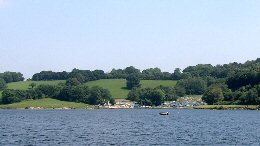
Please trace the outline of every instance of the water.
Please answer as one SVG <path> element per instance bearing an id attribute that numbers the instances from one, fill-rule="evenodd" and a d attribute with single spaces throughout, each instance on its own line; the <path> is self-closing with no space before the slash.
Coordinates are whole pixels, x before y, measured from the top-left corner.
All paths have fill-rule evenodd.
<path id="1" fill-rule="evenodd" d="M 109 110 L 103 109 L 101 110 L 0 110 L 0 145 L 78 145 L 164 145 L 260 145 L 260 111 L 233 110 L 235 111 L 225 110 L 218 111 L 216 110 L 200 110 L 178 109 L 118 109 Z M 158 115 L 162 111 L 167 111 L 171 114 L 167 116 Z"/>

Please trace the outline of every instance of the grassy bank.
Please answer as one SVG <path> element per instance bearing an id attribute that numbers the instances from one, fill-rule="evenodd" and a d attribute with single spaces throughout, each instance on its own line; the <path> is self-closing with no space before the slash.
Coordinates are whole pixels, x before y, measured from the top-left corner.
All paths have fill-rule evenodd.
<path id="1" fill-rule="evenodd" d="M 21 108 L 34 107 L 51 108 L 64 108 L 62 107 L 71 108 L 93 108 L 93 106 L 87 104 L 81 103 L 70 102 L 57 100 L 55 99 L 47 98 L 43 98 L 45 99 L 32 100 L 28 100 L 17 103 L 2 105 L 0 105 L 0 108 L 9 109 L 16 109 Z"/>
<path id="2" fill-rule="evenodd" d="M 214 110 L 212 109 L 223 110 L 229 110 L 242 109 L 255 110 L 259 109 L 259 106 L 255 105 L 247 105 L 249 106 L 245 105 L 200 105 L 202 106 L 197 106 L 193 108 L 196 109 L 209 109 Z"/>

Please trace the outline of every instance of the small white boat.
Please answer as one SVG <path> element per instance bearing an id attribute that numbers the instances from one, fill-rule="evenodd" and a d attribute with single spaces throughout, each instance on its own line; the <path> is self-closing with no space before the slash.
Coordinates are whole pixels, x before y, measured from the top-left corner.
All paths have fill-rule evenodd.
<path id="1" fill-rule="evenodd" d="M 158 114 L 163 115 L 169 115 L 169 112 L 161 112 Z"/>

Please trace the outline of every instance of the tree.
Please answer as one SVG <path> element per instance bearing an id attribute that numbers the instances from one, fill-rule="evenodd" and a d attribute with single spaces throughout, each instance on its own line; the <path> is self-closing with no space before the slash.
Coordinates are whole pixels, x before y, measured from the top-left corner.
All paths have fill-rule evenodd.
<path id="1" fill-rule="evenodd" d="M 103 70 L 96 70 L 92 71 L 92 72 L 95 78 L 95 80 L 103 79 L 107 78 L 107 76 L 104 72 Z"/>
<path id="2" fill-rule="evenodd" d="M 31 87 L 32 90 L 37 84 L 33 82 L 28 85 Z"/>
<path id="3" fill-rule="evenodd" d="M 89 93 L 90 92 L 88 86 L 80 85 L 78 86 L 73 86 L 70 91 L 69 94 L 70 101 L 81 102 L 88 103 Z"/>
<path id="4" fill-rule="evenodd" d="M 1 78 L 0 79 L 0 90 L 1 90 L 5 89 L 7 85 L 6 84 L 5 80 Z"/>
<path id="5" fill-rule="evenodd" d="M 176 93 L 177 95 L 181 97 L 183 97 L 186 93 L 186 91 L 184 87 L 182 86 L 177 86 L 175 87 Z"/>
<path id="6" fill-rule="evenodd" d="M 0 78 L 4 79 L 6 83 L 15 82 L 19 81 L 23 81 L 24 80 L 23 75 L 19 72 L 11 72 L 7 71 L 9 72 L 0 73 Z"/>
<path id="7" fill-rule="evenodd" d="M 181 88 L 181 87 L 185 88 L 186 94 L 191 95 L 200 95 L 204 93 L 207 87 L 207 85 L 206 81 L 205 81 L 201 78 L 189 78 L 187 79 L 183 79 L 178 81 L 176 87 L 177 88 Z"/>
<path id="8" fill-rule="evenodd" d="M 135 86 L 136 88 L 142 86 L 140 84 L 140 80 L 137 74 L 131 74 L 129 75 L 128 75 L 126 79 L 127 81 L 126 85 L 128 89 L 133 89 Z"/>
<path id="9" fill-rule="evenodd" d="M 191 77 L 202 77 L 211 76 L 211 74 L 214 68 L 212 65 L 208 64 L 199 64 L 195 66 L 190 66 L 188 67 L 183 70 L 183 73 L 188 72 L 193 76 Z"/>
<path id="10" fill-rule="evenodd" d="M 246 94 L 246 95 L 245 99 L 244 104 L 250 105 L 254 105 L 258 103 L 257 102 L 258 98 L 257 100 L 258 96 L 257 89 L 255 88 L 253 88 L 249 90 Z"/>
<path id="11" fill-rule="evenodd" d="M 203 95 L 202 98 L 203 102 L 204 100 L 207 104 L 211 105 L 216 103 L 220 101 L 223 101 L 224 97 L 223 93 L 221 88 L 217 86 L 212 86 L 208 89 L 207 90 Z"/>
<path id="12" fill-rule="evenodd" d="M 135 101 L 139 101 L 140 97 L 140 93 L 138 89 L 136 88 L 134 88 L 128 93 L 127 100 Z"/>
<path id="13" fill-rule="evenodd" d="M 156 89 L 160 89 L 164 94 L 165 95 L 164 100 L 167 101 L 176 101 L 178 97 L 178 95 L 176 93 L 176 89 L 173 87 L 165 86 L 159 85 L 161 86 L 154 88 Z"/>
<path id="14" fill-rule="evenodd" d="M 64 80 L 68 79 L 68 73 L 64 71 L 62 72 L 58 72 L 46 71 L 42 71 L 39 73 L 37 73 L 32 76 L 32 80 L 36 81 L 45 80 Z"/>
<path id="15" fill-rule="evenodd" d="M 163 92 L 159 89 L 158 89 L 144 88 L 146 89 L 141 89 L 140 94 L 140 99 L 139 101 L 141 105 L 146 105 L 151 106 L 155 105 L 156 106 L 161 105 L 161 104 L 164 100 L 164 96 L 165 96 Z"/>
<path id="16" fill-rule="evenodd" d="M 171 76 L 172 79 L 174 80 L 178 80 L 182 79 L 182 75 L 181 70 L 180 68 L 176 68 L 174 71 L 174 72 Z"/>
<path id="17" fill-rule="evenodd" d="M 116 70 L 117 69 L 112 69 L 112 71 L 108 74 L 108 78 L 117 79 L 125 79 L 126 78 L 126 74 L 125 76 L 124 70 L 120 69 Z"/>
<path id="18" fill-rule="evenodd" d="M 6 104 L 10 104 L 15 102 L 19 102 L 25 99 L 26 99 L 26 95 L 27 95 L 26 91 L 21 90 L 5 89 L 2 93 L 2 103 Z"/>
<path id="19" fill-rule="evenodd" d="M 127 97 L 128 100 L 135 101 L 142 105 L 155 106 L 161 105 L 162 103 L 165 99 L 166 95 L 165 93 L 166 91 L 161 90 L 160 87 L 158 87 L 153 89 L 151 88 L 144 88 L 146 89 L 135 88 L 130 91 Z M 164 87 L 165 89 L 167 88 L 165 87 Z"/>
<path id="20" fill-rule="evenodd" d="M 244 71 L 242 70 L 241 72 L 241 70 L 237 72 L 232 76 L 227 79 L 227 84 L 229 87 L 229 88 L 233 89 L 237 89 L 243 86 L 249 85 L 253 86 L 259 84 L 260 84 L 260 72 L 253 70 L 248 70 Z"/>
<path id="21" fill-rule="evenodd" d="M 89 104 L 96 105 L 101 104 L 99 105 L 104 105 L 105 103 L 112 102 L 113 105 L 114 101 L 115 100 L 113 100 L 109 91 L 109 90 L 101 88 L 102 87 L 95 86 L 91 88 L 90 93 L 89 100 Z"/>
<path id="22" fill-rule="evenodd" d="M 56 97 L 56 95 L 57 97 L 60 91 L 60 88 L 56 85 L 41 84 L 37 86 L 35 90 L 36 90 L 38 94 L 41 94 L 46 97 L 46 96 L 52 98 Z"/>
<path id="23" fill-rule="evenodd" d="M 37 89 L 30 89 L 26 91 L 27 94 L 26 99 L 39 99 L 44 98 L 44 97 L 41 91 Z"/>
<path id="24" fill-rule="evenodd" d="M 129 75 L 132 74 L 138 74 L 139 75 L 140 74 L 140 70 L 135 68 L 136 67 L 131 66 L 124 69 L 125 74 Z"/>
<path id="25" fill-rule="evenodd" d="M 147 80 L 155 80 L 164 79 L 163 76 L 164 78 L 163 74 L 160 69 L 156 67 L 157 68 L 153 68 L 147 69 L 142 71 L 143 78 Z"/>
<path id="26" fill-rule="evenodd" d="M 78 78 L 68 78 L 70 79 L 66 80 L 66 85 L 69 86 L 76 86 L 82 84 L 76 79 Z"/>

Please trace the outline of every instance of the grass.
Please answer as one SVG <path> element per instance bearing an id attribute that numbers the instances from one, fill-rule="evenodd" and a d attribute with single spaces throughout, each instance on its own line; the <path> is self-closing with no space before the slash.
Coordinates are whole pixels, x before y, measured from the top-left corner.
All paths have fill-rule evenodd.
<path id="1" fill-rule="evenodd" d="M 57 84 L 61 82 L 66 82 L 63 80 L 57 80 L 53 81 L 27 81 L 15 82 L 9 83 L 7 88 L 10 89 L 17 89 L 24 90 L 29 89 L 30 86 L 28 86 L 32 83 L 36 83 L 36 85 L 43 84 L 57 85 Z"/>
<path id="2" fill-rule="evenodd" d="M 172 87 L 176 85 L 177 81 L 169 80 L 142 80 L 141 82 L 142 88 L 148 88 L 148 87 L 150 88 L 154 88 L 161 85 L 166 86 L 172 86 Z"/>
<path id="3" fill-rule="evenodd" d="M 0 108 L 7 108 L 14 109 L 30 107 L 35 107 L 52 108 L 60 108 L 64 107 L 71 108 L 92 108 L 93 106 L 87 104 L 81 103 L 70 102 L 57 100 L 58 99 L 46 98 L 42 98 L 44 99 L 32 100 L 26 100 L 21 102 L 10 104 L 4 105 L 0 105 Z"/>
<path id="4" fill-rule="evenodd" d="M 86 85 L 91 86 L 89 87 L 95 86 L 99 86 L 107 89 L 111 92 L 112 96 L 113 97 L 117 99 L 121 99 L 126 98 L 129 91 L 130 90 L 126 89 L 126 80 L 122 79 L 101 79 L 103 80 L 91 81 L 86 83 Z M 176 81 L 168 80 L 141 80 L 141 85 L 142 88 L 146 88 L 148 87 L 153 88 L 161 85 L 166 86 L 175 86 L 177 82 Z"/>
<path id="5" fill-rule="evenodd" d="M 124 88 L 126 84 L 126 81 L 122 79 L 106 79 L 102 80 L 92 81 L 86 83 L 86 85 L 91 86 L 89 87 L 95 86 L 99 86 L 103 88 L 105 88 L 109 90 L 112 96 L 112 97 L 117 98 L 125 98 L 127 95 L 129 91 L 129 90 Z"/>

